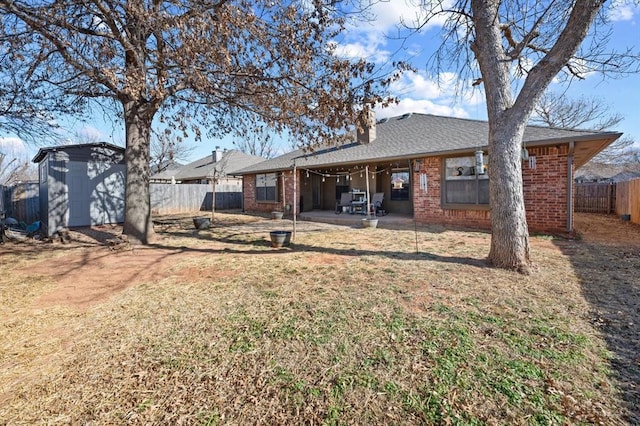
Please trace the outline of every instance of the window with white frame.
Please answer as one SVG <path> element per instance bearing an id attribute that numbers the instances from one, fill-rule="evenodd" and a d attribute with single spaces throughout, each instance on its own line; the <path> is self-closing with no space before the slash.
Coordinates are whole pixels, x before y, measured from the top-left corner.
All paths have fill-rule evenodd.
<path id="1" fill-rule="evenodd" d="M 392 169 L 391 177 L 390 184 L 391 182 L 390 197 L 391 200 L 409 200 L 410 184 L 409 177 L 410 179 L 409 170 L 407 169 Z"/>
<path id="2" fill-rule="evenodd" d="M 444 173 L 442 197 L 442 202 L 444 207 L 466 208 L 489 207 L 489 177 L 487 169 L 488 156 L 484 155 L 481 168 L 476 163 L 476 156 L 444 158 Z"/>
<path id="3" fill-rule="evenodd" d="M 277 173 L 269 173 L 265 174 L 256 174 L 256 201 L 277 202 Z"/>

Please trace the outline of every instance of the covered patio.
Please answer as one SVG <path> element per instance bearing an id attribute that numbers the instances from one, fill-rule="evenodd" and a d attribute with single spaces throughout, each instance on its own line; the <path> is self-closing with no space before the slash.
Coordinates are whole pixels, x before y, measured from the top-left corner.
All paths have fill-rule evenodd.
<path id="1" fill-rule="evenodd" d="M 362 220 L 367 215 L 346 213 L 337 214 L 333 211 L 323 210 L 315 210 L 311 211 L 302 212 L 298 215 L 298 219 L 302 221 L 318 222 L 355 227 L 362 227 Z M 378 227 L 383 228 L 390 228 L 394 229 L 412 227 L 414 226 L 413 217 L 408 214 L 392 213 L 382 216 L 375 216 L 378 220 Z"/>

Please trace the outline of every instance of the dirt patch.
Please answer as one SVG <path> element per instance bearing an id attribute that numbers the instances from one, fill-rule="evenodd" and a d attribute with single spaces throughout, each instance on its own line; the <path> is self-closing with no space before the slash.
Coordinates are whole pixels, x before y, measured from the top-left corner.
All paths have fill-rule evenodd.
<path id="1" fill-rule="evenodd" d="M 633 223 L 629 221 L 623 221 L 618 217 L 614 215 L 588 214 L 586 213 L 576 213 L 574 225 L 578 236 L 584 241 L 589 243 L 593 243 L 631 247 L 640 247 L 640 224 Z"/>
<path id="2" fill-rule="evenodd" d="M 31 241 L 12 245 L 12 251 L 26 255 L 35 251 L 57 251 L 57 257 L 16 269 L 17 274 L 46 276 L 56 283 L 57 288 L 35 300 L 33 308 L 42 308 L 57 305 L 72 307 L 77 310 L 82 310 L 101 302 L 126 289 L 144 282 L 153 282 L 172 277 L 177 277 L 189 282 L 228 277 L 234 274 L 224 271 L 194 267 L 176 268 L 176 264 L 201 255 L 196 251 L 185 251 L 184 247 L 174 248 L 164 248 L 137 246 L 132 249 L 118 251 L 110 250 L 108 242 L 122 234 L 122 227 L 114 225 L 72 229 L 66 232 L 65 244 L 55 237 L 48 241 Z M 239 235 L 267 234 L 275 227 L 290 227 L 289 221 L 269 221 L 257 217 L 238 215 L 221 215 L 210 231 L 200 232 L 193 229 L 192 215 L 172 215 L 162 220 L 164 225 L 157 235 L 157 242 L 160 246 L 173 236 L 201 236 L 209 251 L 223 248 L 213 235 L 219 231 L 220 239 L 228 241 Z M 332 225 L 313 223 L 303 223 L 299 226 L 300 232 L 315 232 L 337 228 Z M 319 254 L 311 257 L 311 261 L 323 264 L 341 262 L 340 256 Z M 266 256 L 278 256 L 277 252 Z"/>
<path id="3" fill-rule="evenodd" d="M 142 248 L 120 252 L 114 252 L 102 247 L 85 250 L 81 253 L 41 262 L 17 271 L 24 275 L 38 274 L 49 277 L 57 283 L 57 289 L 38 298 L 33 305 L 37 308 L 58 305 L 70 306 L 81 310 L 107 299 L 116 293 L 143 282 L 158 281 L 170 275 L 177 262 L 191 256 L 178 250 Z M 183 272 L 189 277 L 191 271 L 187 270 Z"/>

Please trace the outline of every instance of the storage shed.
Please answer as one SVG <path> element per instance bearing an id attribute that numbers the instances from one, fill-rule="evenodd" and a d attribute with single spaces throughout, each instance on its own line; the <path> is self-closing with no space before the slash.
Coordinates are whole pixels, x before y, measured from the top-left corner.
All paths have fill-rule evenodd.
<path id="1" fill-rule="evenodd" d="M 126 173 L 124 155 L 124 148 L 107 143 L 89 143 L 85 144 L 69 145 L 41 148 L 32 161 L 39 164 L 39 193 L 40 215 L 43 231 L 48 235 L 52 235 L 62 228 L 88 226 L 123 222 L 125 210 L 125 195 Z"/>

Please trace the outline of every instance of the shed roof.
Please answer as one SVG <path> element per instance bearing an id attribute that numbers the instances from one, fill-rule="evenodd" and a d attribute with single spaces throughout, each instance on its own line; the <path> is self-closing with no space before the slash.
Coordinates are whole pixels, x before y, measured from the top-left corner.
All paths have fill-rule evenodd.
<path id="1" fill-rule="evenodd" d="M 151 176 L 152 179 L 161 180 L 169 180 L 174 177 L 177 180 L 187 180 L 204 179 L 211 176 L 215 173 L 233 176 L 239 170 L 264 161 L 266 160 L 262 157 L 246 154 L 237 150 L 230 150 L 222 153 L 222 160 L 215 162 L 212 155 L 207 156 L 185 165 L 178 168 L 164 171 Z"/>
<path id="2" fill-rule="evenodd" d="M 43 160 L 47 153 L 57 151 L 62 151 L 79 149 L 86 148 L 94 148 L 99 147 L 108 148 L 123 155 L 125 148 L 118 146 L 105 142 L 95 142 L 93 143 L 78 144 L 66 145 L 60 145 L 56 146 L 44 147 L 40 148 L 38 152 L 31 161 L 37 163 Z"/>
<path id="3" fill-rule="evenodd" d="M 376 140 L 366 144 L 350 143 L 344 145 L 318 148 L 312 154 L 300 149 L 240 170 L 238 174 L 246 174 L 291 169 L 294 159 L 297 167 L 326 167 L 356 164 L 368 161 L 392 161 L 429 156 L 469 152 L 481 149 L 487 150 L 489 126 L 486 121 L 414 113 L 378 121 L 376 125 Z M 621 133 L 552 128 L 539 126 L 527 126 L 524 136 L 525 146 L 541 146 L 560 143 L 579 142 L 581 146 L 576 146 L 575 161 L 577 166 L 582 165 L 620 136 Z"/>

